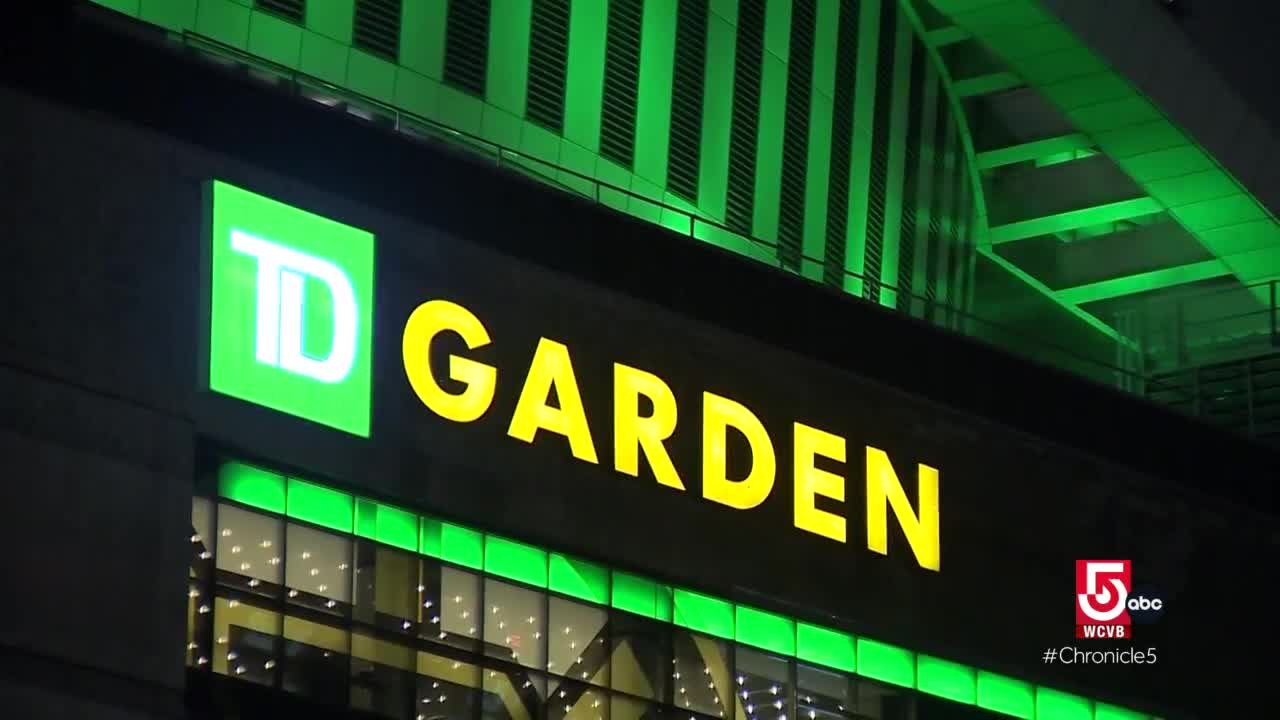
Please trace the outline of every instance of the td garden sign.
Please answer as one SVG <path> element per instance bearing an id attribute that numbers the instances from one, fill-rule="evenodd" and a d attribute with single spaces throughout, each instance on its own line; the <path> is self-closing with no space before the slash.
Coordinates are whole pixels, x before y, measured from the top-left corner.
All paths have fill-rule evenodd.
<path id="1" fill-rule="evenodd" d="M 452 297 L 424 297 L 402 322 L 400 344 L 407 392 L 415 394 L 424 412 L 483 433 L 499 408 L 514 407 L 497 422 L 505 431 L 505 442 L 556 445 L 578 462 L 609 469 L 618 476 L 641 477 L 642 466 L 661 485 L 743 513 L 759 507 L 791 481 L 790 516 L 794 527 L 837 543 L 862 544 L 875 553 L 889 554 L 890 514 L 920 568 L 940 570 L 939 470 L 848 439 L 837 430 L 795 421 L 784 427 L 767 427 L 752 410 L 751 397 L 729 397 L 702 389 L 699 399 L 680 403 L 659 367 L 640 367 L 624 357 L 612 357 L 611 399 L 607 416 L 593 410 L 574 367 L 577 355 L 593 356 L 589 337 L 539 337 L 532 354 L 516 365 L 485 362 L 479 352 L 504 343 L 482 316 Z M 211 390 L 365 438 L 370 434 L 375 237 L 371 234 L 217 181 L 209 184 L 210 232 L 206 253 L 209 308 L 208 386 Z M 669 447 L 682 433 L 695 435 L 701 463 L 678 463 Z M 851 494 L 865 492 L 865 518 L 851 517 L 839 511 Z M 915 472 L 916 498 L 912 503 L 899 476 Z M 501 402 L 499 389 L 513 394 L 514 404 Z M 790 457 L 778 457 L 781 445 L 790 446 Z M 445 363 L 431 362 L 446 347 Z"/>

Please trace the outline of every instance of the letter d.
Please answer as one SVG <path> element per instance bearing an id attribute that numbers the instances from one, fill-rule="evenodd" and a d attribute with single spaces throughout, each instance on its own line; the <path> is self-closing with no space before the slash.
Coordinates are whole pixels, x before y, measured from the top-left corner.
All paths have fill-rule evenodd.
<path id="1" fill-rule="evenodd" d="M 345 272 L 332 263 L 250 235 L 237 230 L 231 230 L 231 248 L 235 251 L 256 258 L 258 262 L 257 283 L 255 357 L 259 362 L 330 384 L 343 381 L 354 365 L 358 322 L 358 309 L 353 288 Z M 309 276 L 323 283 L 331 295 L 333 310 L 333 328 L 331 345 L 326 357 L 311 357 L 303 353 L 305 279 Z"/>

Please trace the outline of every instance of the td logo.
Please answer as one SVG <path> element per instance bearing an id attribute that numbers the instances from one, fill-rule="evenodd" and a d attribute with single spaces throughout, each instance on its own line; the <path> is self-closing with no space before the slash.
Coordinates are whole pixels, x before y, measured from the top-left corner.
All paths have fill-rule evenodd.
<path id="1" fill-rule="evenodd" d="M 284 204 L 216 180 L 211 185 L 209 389 L 367 438 L 369 432 L 374 243 L 372 234 Z"/>

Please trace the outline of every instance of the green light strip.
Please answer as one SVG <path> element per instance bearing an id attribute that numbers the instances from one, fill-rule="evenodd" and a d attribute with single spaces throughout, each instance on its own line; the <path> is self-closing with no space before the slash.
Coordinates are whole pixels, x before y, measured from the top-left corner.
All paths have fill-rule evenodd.
<path id="1" fill-rule="evenodd" d="M 237 462 L 225 462 L 217 473 L 219 496 L 238 503 L 406 549 L 416 549 L 422 554 L 602 606 L 607 606 L 820 665 L 1026 720 L 1156 720 L 1151 716 L 1044 687 L 831 628 L 801 622 L 785 616 L 623 572 L 503 537 L 413 513 L 325 486 Z"/>
<path id="2" fill-rule="evenodd" d="M 1024 84 L 1018 76 L 1009 72 L 998 72 L 986 75 L 954 81 L 953 86 L 955 91 L 959 97 L 966 98 L 989 94 L 1020 87 Z"/>
<path id="3" fill-rule="evenodd" d="M 1154 198 L 1141 197 L 1006 224 L 989 228 L 988 238 L 991 245 L 1072 230 L 1159 212 L 1165 209 Z"/>
<path id="4" fill-rule="evenodd" d="M 927 40 L 931 46 L 936 48 L 959 43 L 972 39 L 972 34 L 961 28 L 954 26 L 949 26 L 930 31 L 926 34 Z"/>
<path id="5" fill-rule="evenodd" d="M 1230 269 L 1222 260 L 1212 259 L 1200 262 L 1165 268 L 1158 270 L 1126 276 L 1056 291 L 1060 300 L 1077 305 L 1134 294 L 1230 275 Z"/>
<path id="6" fill-rule="evenodd" d="M 1064 153 L 1093 148 L 1093 142 L 1085 135 L 1078 133 L 1070 134 L 977 153 L 976 160 L 979 169 L 990 169 L 1023 162 L 1034 161 Z"/>
<path id="7" fill-rule="evenodd" d="M 907 139 L 912 52 L 911 47 L 914 37 L 914 31 L 909 22 L 899 22 L 895 37 L 881 40 L 894 42 L 892 91 L 889 99 L 890 105 L 888 164 L 885 181 L 886 185 L 882 250 L 880 280 L 882 284 L 878 300 L 882 306 L 893 308 L 897 306 L 897 291 L 900 251 L 902 240 L 900 223 L 890 218 L 900 218 L 902 213 Z"/>

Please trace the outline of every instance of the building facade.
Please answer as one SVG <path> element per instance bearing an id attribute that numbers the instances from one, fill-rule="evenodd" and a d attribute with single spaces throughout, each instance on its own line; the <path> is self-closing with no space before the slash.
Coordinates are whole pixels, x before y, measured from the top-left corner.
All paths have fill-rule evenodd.
<path id="1" fill-rule="evenodd" d="M 1239 607 L 1264 596 L 1278 554 L 1271 451 L 1083 378 L 1031 364 L 975 340 L 982 268 L 983 190 L 957 94 L 915 7 L 893 3 L 384 3 L 281 2 L 142 2 L 61 4 L 30 27 L 4 71 L 5 277 L 3 381 L 9 595 L 0 685 L 14 717 L 362 717 L 530 720 L 1018 718 L 1052 720 L 1224 717 L 1255 706 L 1277 620 Z M 1080 620 L 1081 561 L 1124 559 L 1125 619 Z"/>

